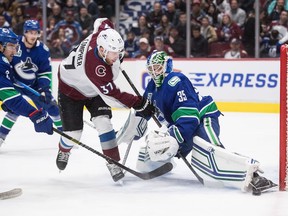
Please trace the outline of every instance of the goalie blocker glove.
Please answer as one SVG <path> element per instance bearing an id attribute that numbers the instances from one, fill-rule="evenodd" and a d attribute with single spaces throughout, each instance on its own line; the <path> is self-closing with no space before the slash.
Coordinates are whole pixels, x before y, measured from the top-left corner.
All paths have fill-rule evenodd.
<path id="1" fill-rule="evenodd" d="M 36 132 L 42 132 L 46 133 L 50 135 L 53 134 L 53 123 L 52 119 L 48 116 L 47 112 L 45 111 L 41 108 L 42 109 L 36 110 L 30 114 L 29 115 L 30 120 L 34 123 L 34 128 Z"/>
<path id="2" fill-rule="evenodd" d="M 149 118 L 153 115 L 154 115 L 156 110 L 154 106 L 149 102 L 150 101 L 143 98 L 141 104 L 137 106 L 133 107 L 137 113 L 135 114 L 138 116 L 140 116 L 144 118 Z"/>

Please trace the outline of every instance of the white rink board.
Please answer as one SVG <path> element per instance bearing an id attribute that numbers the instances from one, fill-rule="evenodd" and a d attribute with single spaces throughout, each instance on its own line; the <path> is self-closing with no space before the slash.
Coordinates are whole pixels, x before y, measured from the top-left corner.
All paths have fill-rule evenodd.
<path id="1" fill-rule="evenodd" d="M 278 59 L 274 60 L 267 59 L 261 60 L 199 60 L 192 59 L 186 60 L 177 60 L 172 61 L 174 62 L 174 69 L 179 70 L 187 76 L 202 95 L 210 94 L 217 102 L 238 102 L 273 103 L 279 103 L 279 86 L 280 62 Z M 125 59 L 121 67 L 126 71 L 133 83 L 140 93 L 143 93 L 145 87 L 150 78 L 146 71 L 145 67 L 146 61 L 142 60 Z M 116 82 L 122 91 L 133 93 L 132 89 L 129 85 L 121 71 Z M 57 73 L 59 61 L 57 60 L 52 61 L 53 75 L 53 94 L 56 95 L 58 82 L 57 79 Z"/>

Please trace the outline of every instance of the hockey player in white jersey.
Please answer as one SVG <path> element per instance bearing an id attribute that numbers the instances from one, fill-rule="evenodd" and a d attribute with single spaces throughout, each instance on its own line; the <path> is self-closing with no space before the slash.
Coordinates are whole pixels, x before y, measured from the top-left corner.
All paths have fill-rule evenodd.
<path id="1" fill-rule="evenodd" d="M 40 25 L 38 21 L 34 20 L 28 20 L 24 22 L 23 31 L 23 36 L 19 36 L 19 51 L 15 54 L 11 63 L 15 72 L 13 81 L 15 89 L 23 95 L 27 96 L 31 99 L 38 109 L 42 109 L 48 112 L 49 115 L 58 129 L 62 130 L 62 125 L 59 112 L 59 109 L 55 100 L 52 96 L 51 89 L 51 80 L 52 72 L 50 54 L 48 47 L 37 39 L 40 37 Z M 14 112 L 8 111 L 5 115 L 0 128 L 0 146 L 4 141 L 18 118 L 20 115 Z M 26 89 L 23 85 L 27 86 L 31 89 L 36 91 L 31 92 L 31 90 Z"/>
<path id="2" fill-rule="evenodd" d="M 120 157 L 116 140 L 116 136 L 111 121 L 112 114 L 111 107 L 125 107 L 129 108 L 133 107 L 137 111 L 137 114 L 144 117 L 151 116 L 154 112 L 154 107 L 141 97 L 136 96 L 120 90 L 114 82 L 120 71 L 120 66 L 124 53 L 124 43 L 122 38 L 119 33 L 115 30 L 111 21 L 105 18 L 95 20 L 93 33 L 86 38 L 70 52 L 69 56 L 62 61 L 59 67 L 59 79 L 58 100 L 63 127 L 63 131 L 75 139 L 80 140 L 83 128 L 83 110 L 85 105 L 91 116 L 90 118 L 98 132 L 101 146 L 103 153 L 113 159 L 119 161 Z M 65 170 L 74 142 L 62 136 L 59 143 L 59 149 L 56 161 L 57 167 L 61 170 Z M 113 163 L 106 163 L 114 182 L 124 177 L 122 170 Z"/>

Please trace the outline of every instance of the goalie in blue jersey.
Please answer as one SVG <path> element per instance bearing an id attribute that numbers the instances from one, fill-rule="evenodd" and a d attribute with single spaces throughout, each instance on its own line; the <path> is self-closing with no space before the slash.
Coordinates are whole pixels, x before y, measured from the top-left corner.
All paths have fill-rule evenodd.
<path id="1" fill-rule="evenodd" d="M 49 115 L 58 129 L 62 130 L 62 125 L 57 104 L 55 100 L 52 96 L 50 87 L 51 83 L 52 72 L 50 54 L 48 47 L 37 39 L 40 37 L 40 26 L 38 21 L 34 20 L 26 20 L 22 29 L 24 30 L 23 35 L 18 37 L 19 43 L 19 50 L 14 56 L 11 64 L 14 68 L 14 88 L 23 95 L 27 96 L 31 99 L 38 109 L 42 108 L 43 110 L 47 111 Z M 8 111 L 3 120 L 0 129 L 0 146 L 4 141 L 15 123 L 20 114 Z M 30 90 L 24 87 L 25 86 L 30 87 Z M 32 92 L 31 93 L 31 88 L 36 91 Z"/>
<path id="2" fill-rule="evenodd" d="M 14 115 L 21 116 L 29 117 L 33 123 L 36 132 L 43 132 L 49 134 L 53 134 L 53 122 L 47 114 L 47 112 L 42 109 L 37 109 L 30 105 L 14 87 L 13 83 L 14 77 L 14 72 L 10 63 L 12 60 L 14 55 L 18 52 L 19 46 L 18 41 L 18 37 L 15 33 L 10 30 L 6 28 L 0 28 L 0 101 L 2 102 L 1 106 L 3 110 Z M 10 119 L 7 119 L 7 125 L 10 120 L 10 124 L 14 121 Z"/>
<path id="3" fill-rule="evenodd" d="M 151 131 L 146 137 L 145 142 L 146 145 L 140 148 L 137 164 L 137 169 L 144 172 L 152 170 L 175 157 L 187 157 L 191 152 L 191 164 L 199 176 L 204 180 L 204 184 L 213 182 L 217 185 L 239 188 L 243 191 L 252 191 L 256 195 L 277 185 L 258 174 L 261 171 L 259 167 L 260 163 L 252 158 L 229 152 L 224 147 L 219 138 L 220 131 L 220 127 L 218 119 L 221 113 L 218 109 L 216 104 L 211 96 L 201 96 L 189 80 L 183 73 L 173 72 L 172 58 L 162 51 L 155 51 L 147 58 L 147 69 L 152 79 L 148 84 L 143 97 L 150 101 L 156 108 L 156 117 L 163 126 L 158 130 Z"/>

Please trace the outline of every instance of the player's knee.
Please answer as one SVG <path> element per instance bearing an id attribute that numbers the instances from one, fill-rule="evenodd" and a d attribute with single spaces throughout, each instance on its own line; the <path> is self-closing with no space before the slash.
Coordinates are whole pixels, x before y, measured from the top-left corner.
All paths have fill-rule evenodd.
<path id="1" fill-rule="evenodd" d="M 109 132 L 113 130 L 113 124 L 112 126 L 111 120 L 108 115 L 103 115 L 101 116 L 94 117 L 93 116 L 92 121 L 95 127 L 99 134 L 99 135 Z"/>

